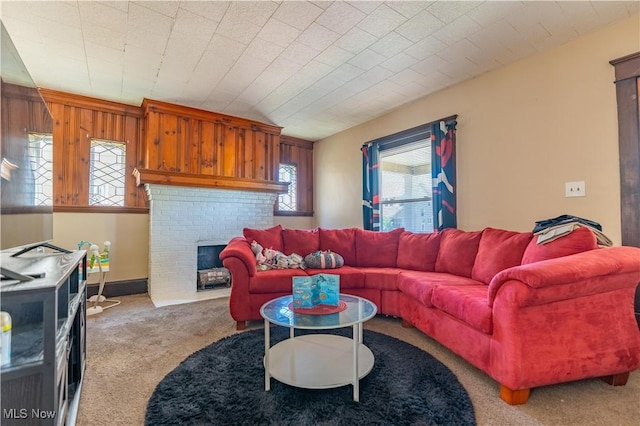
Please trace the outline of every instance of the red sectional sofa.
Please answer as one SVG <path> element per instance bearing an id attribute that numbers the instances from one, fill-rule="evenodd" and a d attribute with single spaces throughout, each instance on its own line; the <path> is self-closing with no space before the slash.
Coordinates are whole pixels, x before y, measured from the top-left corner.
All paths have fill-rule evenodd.
<path id="1" fill-rule="evenodd" d="M 489 228 L 473 232 L 451 229 L 431 234 L 418 234 L 404 231 L 374 232 L 355 228 L 302 230 L 276 227 L 264 230 L 244 229 L 244 237 L 233 238 L 219 256 L 232 275 L 230 312 L 240 330 L 248 320 L 262 320 L 258 310 L 268 300 L 291 293 L 291 276 L 321 273 L 340 273 L 341 292 L 365 297 L 378 305 L 378 313 L 402 318 L 404 325 L 416 327 L 495 379 L 501 386 L 501 398 L 512 405 L 526 403 L 530 388 L 581 379 L 601 377 L 613 384 L 625 384 L 629 374 L 640 366 L 640 331 L 634 315 L 634 292 L 640 280 L 640 248 L 622 246 L 599 248 L 594 234 L 584 226 L 550 243 L 539 245 L 532 234 Z M 254 240 L 266 248 L 304 255 L 320 250 L 330 250 L 344 257 L 344 266 L 337 269 L 287 269 L 259 271 L 250 244 Z"/>

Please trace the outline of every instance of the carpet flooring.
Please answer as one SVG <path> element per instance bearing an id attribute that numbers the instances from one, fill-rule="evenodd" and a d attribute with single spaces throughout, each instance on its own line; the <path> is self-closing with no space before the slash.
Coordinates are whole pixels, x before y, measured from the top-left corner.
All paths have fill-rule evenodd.
<path id="1" fill-rule="evenodd" d="M 119 297 L 123 304 L 87 319 L 87 366 L 76 425 L 81 426 L 128 426 L 143 425 L 148 402 L 158 384 L 183 361 L 192 354 L 225 337 L 237 334 L 235 324 L 229 314 L 227 298 L 156 308 L 146 294 Z M 499 398 L 499 386 L 494 380 L 416 329 L 402 328 L 400 319 L 377 316 L 364 324 L 365 329 L 392 336 L 419 348 L 430 354 L 444 364 L 455 374 L 470 396 L 478 425 L 563 425 L 598 426 L 602 425 L 635 426 L 640 418 L 640 371 L 633 371 L 626 386 L 614 387 L 596 379 L 578 381 L 533 389 L 527 405 L 509 406 Z M 262 322 L 249 323 L 250 329 L 262 330 Z"/>
<path id="2" fill-rule="evenodd" d="M 360 381 L 360 402 L 353 402 L 352 385 L 320 390 L 302 389 L 283 384 L 273 378 L 270 392 L 264 391 L 264 332 L 258 329 L 227 337 L 206 347 L 190 356 L 160 382 L 150 399 L 144 423 L 149 426 L 188 424 L 308 426 L 323 425 L 349 426 L 358 424 L 379 425 L 476 425 L 474 411 L 468 395 L 453 373 L 443 364 L 419 348 L 389 336 L 366 329 L 363 340 L 375 356 L 375 363 L 371 372 Z M 288 328 L 272 327 L 272 345 L 288 337 Z M 340 329 L 325 332 L 350 337 L 350 330 Z"/>

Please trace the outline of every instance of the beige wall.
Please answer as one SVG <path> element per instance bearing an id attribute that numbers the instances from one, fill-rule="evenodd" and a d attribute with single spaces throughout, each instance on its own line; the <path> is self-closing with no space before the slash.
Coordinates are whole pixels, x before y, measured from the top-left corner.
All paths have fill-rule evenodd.
<path id="1" fill-rule="evenodd" d="M 280 224 L 283 228 L 300 229 L 313 229 L 315 226 L 315 219 L 312 217 L 298 217 L 278 216 L 274 216 L 274 225 Z"/>
<path id="2" fill-rule="evenodd" d="M 89 241 L 99 246 L 102 251 L 104 241 L 110 241 L 112 245 L 111 252 L 111 266 L 107 278 L 108 282 L 143 278 L 147 278 L 148 274 L 149 218 L 149 214 L 113 214 L 91 213 L 54 213 L 53 217 L 54 235 L 53 244 L 70 249 L 76 249 L 78 242 L 82 240 Z M 89 283 L 98 282 L 98 274 L 89 275 Z"/>
<path id="3" fill-rule="evenodd" d="M 364 142 L 458 113 L 457 141 L 458 187 L 458 225 L 460 229 L 475 230 L 489 226 L 522 231 L 531 230 L 535 221 L 567 213 L 601 222 L 604 231 L 617 245 L 621 242 L 617 116 L 613 68 L 608 61 L 640 50 L 639 16 L 635 16 L 557 48 L 537 55 L 418 100 L 384 116 L 315 143 L 314 151 L 316 225 L 324 227 L 361 226 L 361 165 L 360 146 Z M 586 198 L 564 198 L 566 181 L 586 181 Z"/>

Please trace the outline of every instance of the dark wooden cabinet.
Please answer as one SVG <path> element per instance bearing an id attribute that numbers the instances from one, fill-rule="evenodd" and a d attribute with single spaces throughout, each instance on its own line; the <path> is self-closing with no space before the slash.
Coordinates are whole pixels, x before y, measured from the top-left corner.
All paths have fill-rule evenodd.
<path id="1" fill-rule="evenodd" d="M 2 251 L 2 266 L 22 274 L 44 274 L 43 278 L 23 282 L 4 280 L 0 284 L 0 302 L 1 310 L 9 313 L 12 319 L 11 362 L 1 367 L 1 402 L 2 410 L 0 424 L 5 425 L 55 425 L 74 424 L 80 395 L 86 359 L 86 255 L 84 251 L 55 254 L 26 253 L 17 257 L 12 257 L 13 251 Z"/>

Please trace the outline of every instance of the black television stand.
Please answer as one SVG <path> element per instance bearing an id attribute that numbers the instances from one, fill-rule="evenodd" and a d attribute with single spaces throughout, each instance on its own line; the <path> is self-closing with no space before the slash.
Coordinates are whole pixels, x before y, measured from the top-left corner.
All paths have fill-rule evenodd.
<path id="1" fill-rule="evenodd" d="M 21 250 L 11 255 L 11 257 L 16 257 L 35 249 L 40 247 L 47 248 L 67 254 L 72 253 L 71 251 L 54 245 L 47 242 L 41 242 L 43 243 L 39 243 L 29 246 L 28 246 Z"/>

